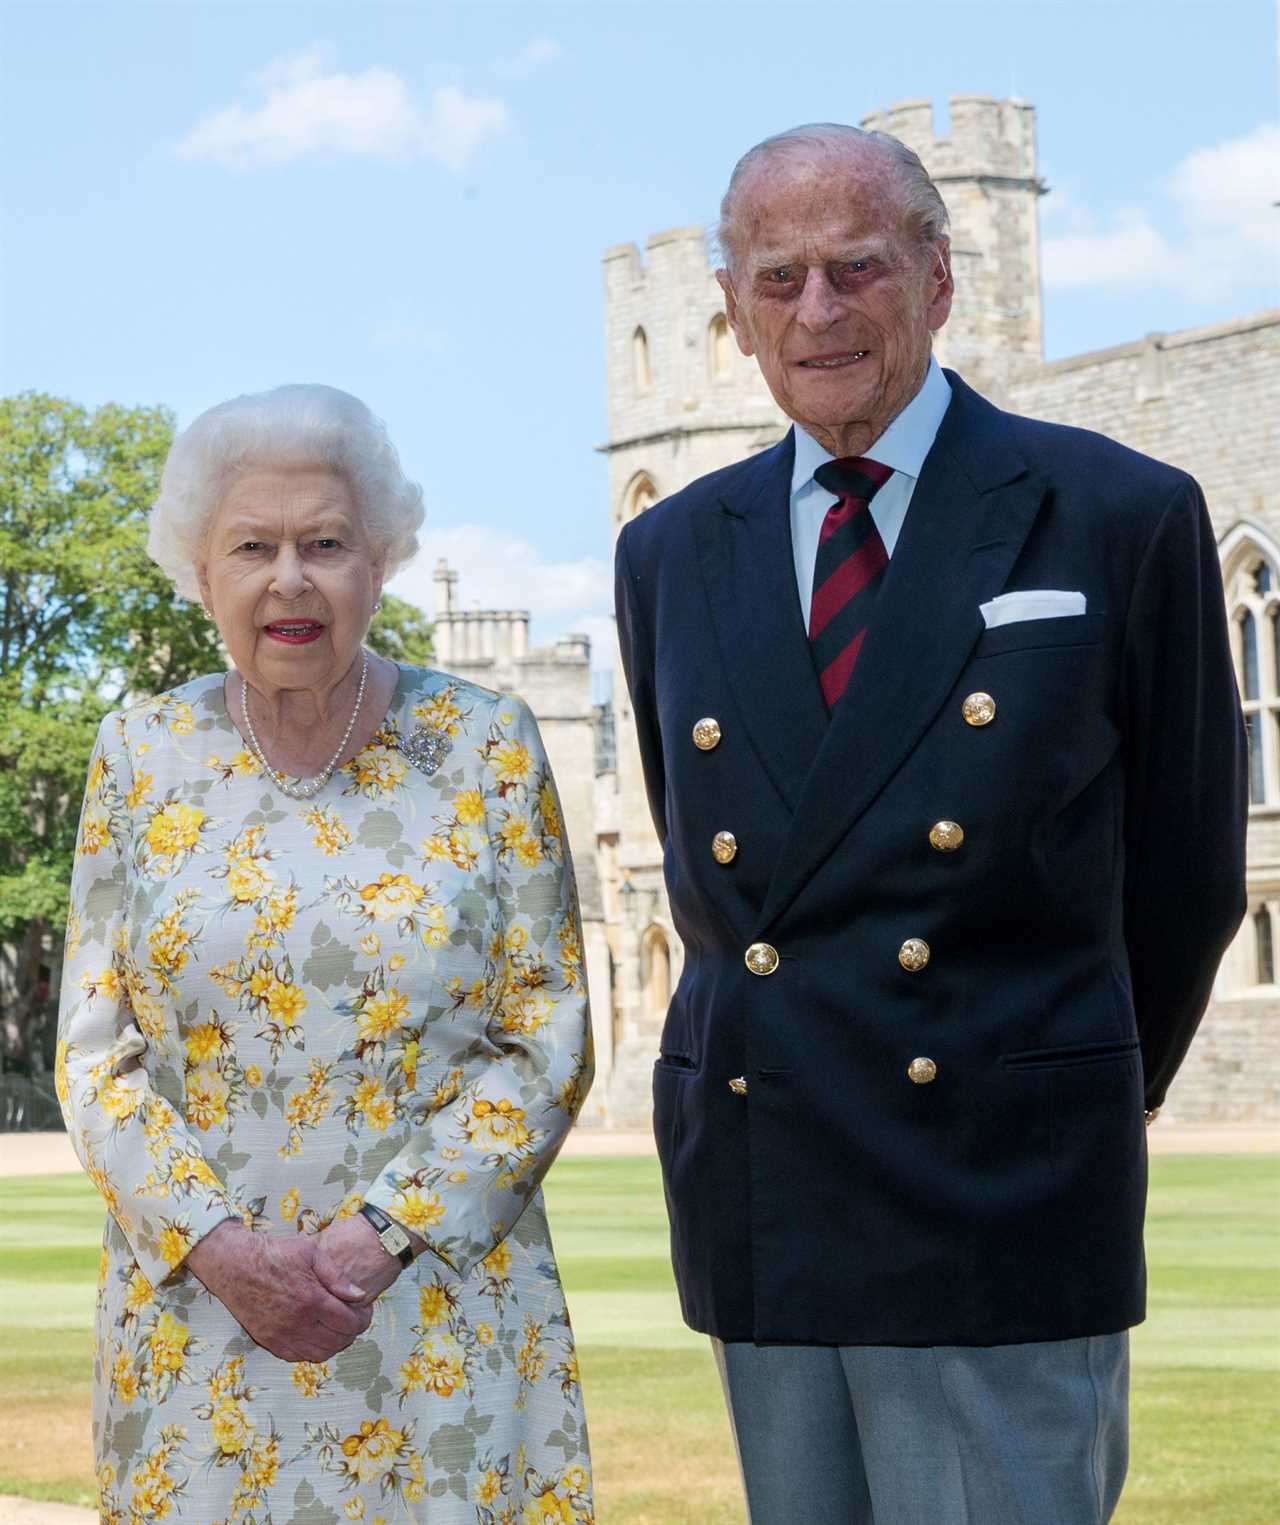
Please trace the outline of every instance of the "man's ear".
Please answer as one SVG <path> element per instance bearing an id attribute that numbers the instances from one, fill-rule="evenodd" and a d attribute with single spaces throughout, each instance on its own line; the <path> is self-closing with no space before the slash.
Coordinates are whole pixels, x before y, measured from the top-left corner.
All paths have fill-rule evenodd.
<path id="1" fill-rule="evenodd" d="M 943 327 L 949 318 L 955 286 L 951 266 L 949 238 L 944 237 L 938 240 L 934 246 L 930 275 L 935 287 L 929 310 L 929 329 L 935 332 Z"/>
<path id="2" fill-rule="evenodd" d="M 746 356 L 753 356 L 754 347 L 739 309 L 730 274 L 727 269 L 721 268 L 716 270 L 716 278 L 724 294 L 726 316 L 741 352 Z"/>

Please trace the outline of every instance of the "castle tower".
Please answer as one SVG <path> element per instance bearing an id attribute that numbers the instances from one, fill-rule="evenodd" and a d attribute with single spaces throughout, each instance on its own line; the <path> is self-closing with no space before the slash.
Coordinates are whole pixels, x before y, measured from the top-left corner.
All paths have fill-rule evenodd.
<path id="1" fill-rule="evenodd" d="M 911 100 L 862 118 L 861 126 L 895 136 L 918 154 L 946 202 L 951 217 L 952 255 L 956 292 L 950 319 L 935 339 L 935 354 L 993 400 L 1002 401 L 1011 374 L 1042 361 L 1041 293 L 1037 202 L 1046 189 L 1037 177 L 1035 109 L 1024 102 L 979 95 L 958 95 L 950 98 L 950 136 L 936 137 L 931 103 Z"/>

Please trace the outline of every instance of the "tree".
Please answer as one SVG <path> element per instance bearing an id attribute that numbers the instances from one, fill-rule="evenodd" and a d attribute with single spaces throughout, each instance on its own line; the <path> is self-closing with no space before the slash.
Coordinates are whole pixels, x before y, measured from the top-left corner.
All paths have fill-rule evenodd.
<path id="1" fill-rule="evenodd" d="M 157 692 L 220 664 L 217 634 L 198 609 L 177 598 L 164 574 L 145 556 L 146 521 L 173 432 L 173 417 L 166 409 L 105 406 L 92 412 L 64 399 L 29 392 L 0 401 L 0 943 L 0 1007 L 5 1065 L 40 1069 L 52 1036 L 48 1029 L 84 775 L 99 719 L 125 697 Z"/>
<path id="2" fill-rule="evenodd" d="M 384 592 L 381 597 L 381 607 L 370 628 L 367 643 L 370 649 L 391 660 L 416 665 L 429 665 L 432 657 L 433 628 L 425 614 L 414 605 Z"/>

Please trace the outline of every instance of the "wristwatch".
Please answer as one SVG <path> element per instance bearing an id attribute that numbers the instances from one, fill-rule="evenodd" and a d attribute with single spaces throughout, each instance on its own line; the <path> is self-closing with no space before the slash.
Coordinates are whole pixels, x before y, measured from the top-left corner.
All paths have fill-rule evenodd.
<path id="1" fill-rule="evenodd" d="M 399 1260 L 402 1266 L 408 1267 L 415 1259 L 408 1232 L 380 1209 L 368 1203 L 363 1203 L 358 1212 L 368 1220 L 378 1234 L 379 1241 L 385 1251 Z"/>

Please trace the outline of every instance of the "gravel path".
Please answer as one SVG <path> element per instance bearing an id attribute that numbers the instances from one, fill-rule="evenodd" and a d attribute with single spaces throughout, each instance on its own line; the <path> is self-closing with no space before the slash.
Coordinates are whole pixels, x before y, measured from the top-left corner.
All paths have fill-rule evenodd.
<path id="1" fill-rule="evenodd" d="M 1149 1138 L 1152 1154 L 1198 1153 L 1280 1153 L 1280 1126 L 1264 1124 L 1181 1125 L 1161 1119 L 1152 1127 Z M 81 1168 L 64 1133 L 17 1133 L 0 1135 L 0 1177 L 47 1174 L 74 1174 Z M 653 1152 L 653 1138 L 649 1132 L 619 1132 L 582 1128 L 573 1131 L 564 1148 L 565 1157 L 607 1157 L 647 1155 Z M 0 1525 L 7 1525 L 4 1515 L 0 1515 Z"/>

